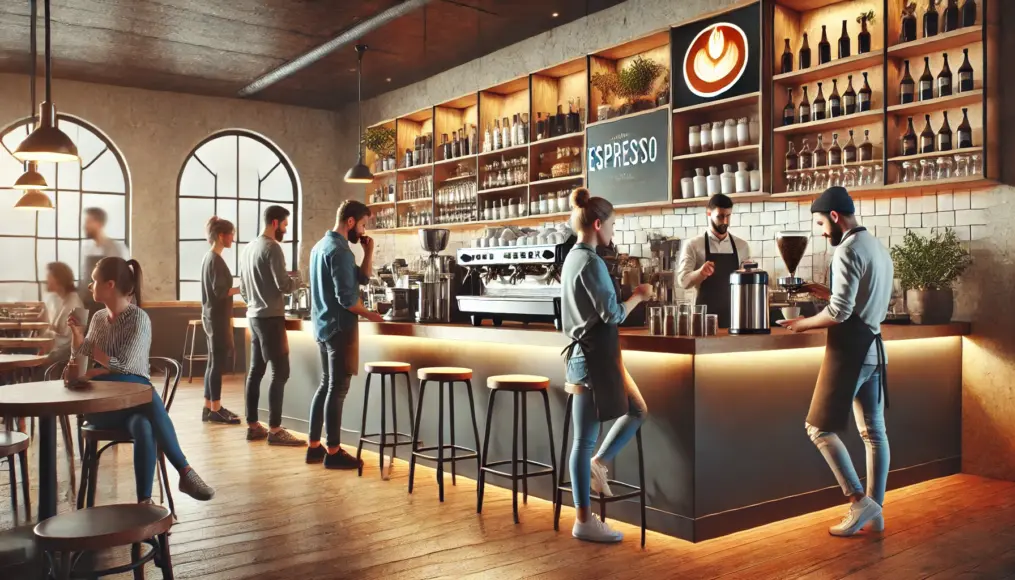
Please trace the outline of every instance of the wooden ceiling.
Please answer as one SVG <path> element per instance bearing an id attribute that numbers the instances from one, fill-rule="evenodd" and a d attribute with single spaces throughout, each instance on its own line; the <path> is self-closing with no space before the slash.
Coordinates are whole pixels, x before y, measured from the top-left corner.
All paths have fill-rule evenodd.
<path id="1" fill-rule="evenodd" d="M 54 77 L 91 82 L 186 93 L 230 97 L 258 77 L 400 2 L 389 0 L 52 0 L 52 36 Z M 389 23 L 360 39 L 371 47 L 364 60 L 364 98 L 408 85 L 549 29 L 619 3 L 624 0 L 435 0 L 425 7 Z M 356 98 L 356 54 L 350 44 L 301 71 L 251 97 L 258 100 L 334 110 Z M 28 0 L 3 0 L 0 4 L 0 72 L 29 72 L 30 9 Z M 42 4 L 39 0 L 39 47 L 42 51 Z"/>

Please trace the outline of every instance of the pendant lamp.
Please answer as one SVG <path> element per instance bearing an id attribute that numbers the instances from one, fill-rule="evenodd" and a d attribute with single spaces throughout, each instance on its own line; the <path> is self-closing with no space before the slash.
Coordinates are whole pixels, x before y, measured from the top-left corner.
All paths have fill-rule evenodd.
<path id="1" fill-rule="evenodd" d="M 37 24 L 37 0 L 31 0 L 30 19 L 31 24 L 30 41 L 31 68 L 30 81 L 30 103 L 29 116 L 33 115 L 36 99 L 37 48 L 36 36 Z M 46 180 L 38 171 L 38 163 L 30 160 L 27 164 L 27 171 L 19 177 L 13 185 L 13 189 L 28 190 L 44 189 L 48 187 Z"/>
<path id="2" fill-rule="evenodd" d="M 45 61 L 46 65 L 45 100 L 39 107 L 39 123 L 33 131 L 17 148 L 12 155 L 22 161 L 62 162 L 79 161 L 77 147 L 69 137 L 58 128 L 56 111 L 51 94 L 52 73 L 51 52 L 51 27 L 50 0 L 44 0 L 45 18 Z"/>
<path id="3" fill-rule="evenodd" d="M 50 197 L 44 192 L 37 190 L 27 190 L 13 207 L 18 209 L 35 210 L 53 210 L 54 206 Z"/>
<path id="4" fill-rule="evenodd" d="M 358 95 L 358 113 L 357 154 L 358 156 L 356 165 L 349 169 L 344 178 L 345 182 L 350 183 L 372 183 L 375 178 L 364 162 L 362 119 L 362 65 L 363 55 L 368 47 L 361 44 L 355 47 L 358 56 L 357 73 Z"/>

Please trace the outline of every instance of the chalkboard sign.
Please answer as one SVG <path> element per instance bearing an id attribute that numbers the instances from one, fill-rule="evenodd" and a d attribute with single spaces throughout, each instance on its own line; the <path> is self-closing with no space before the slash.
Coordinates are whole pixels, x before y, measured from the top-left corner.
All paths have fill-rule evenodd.
<path id="1" fill-rule="evenodd" d="M 615 205 L 668 201 L 670 184 L 669 125 L 669 112 L 664 109 L 589 127 L 587 131 L 586 150 L 587 184 L 592 195 L 605 198 Z"/>

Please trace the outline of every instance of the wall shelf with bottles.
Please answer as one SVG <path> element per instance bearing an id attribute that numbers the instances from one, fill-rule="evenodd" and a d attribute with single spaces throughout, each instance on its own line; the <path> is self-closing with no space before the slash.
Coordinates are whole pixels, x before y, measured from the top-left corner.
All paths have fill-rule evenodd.
<path id="1" fill-rule="evenodd" d="M 815 82 L 822 79 L 842 76 L 851 72 L 866 70 L 882 64 L 884 56 L 883 50 L 833 60 L 823 65 L 819 65 L 803 70 L 794 70 L 793 72 L 776 74 L 772 77 L 775 82 L 785 85 L 801 85 Z"/>
<path id="2" fill-rule="evenodd" d="M 698 159 L 703 158 L 716 157 L 739 156 L 746 153 L 756 153 L 761 145 L 749 144 L 747 145 L 734 147 L 727 149 L 704 151 L 700 151 L 696 153 L 689 153 L 681 155 L 675 155 L 673 158 L 674 161 L 680 161 Z"/>
<path id="3" fill-rule="evenodd" d="M 777 127 L 772 131 L 776 134 L 793 135 L 813 134 L 870 125 L 880 125 L 883 119 L 883 110 L 878 110 L 858 113 L 802 123 L 796 123 L 786 126 Z"/>
<path id="4" fill-rule="evenodd" d="M 633 113 L 646 112 L 661 107 L 669 107 L 670 94 L 669 87 L 670 71 L 670 30 L 667 29 L 590 55 L 588 59 L 589 89 L 588 123 L 591 124 L 628 116 Z M 653 64 L 661 68 L 648 86 L 634 86 L 620 87 L 619 82 L 619 72 L 634 68 L 648 70 Z M 617 87 L 623 92 L 637 91 L 643 94 L 634 97 L 624 97 L 617 94 Z M 604 86 L 613 88 L 606 95 L 603 90 Z"/>
<path id="5" fill-rule="evenodd" d="M 574 141 L 582 142 L 585 136 L 583 131 L 577 133 L 560 135 L 543 139 L 538 141 L 534 141 L 529 144 L 530 149 L 541 149 L 545 147 L 548 147 L 555 143 Z"/>
<path id="6" fill-rule="evenodd" d="M 434 159 L 435 163 L 445 162 L 476 154 L 479 150 L 478 135 L 478 96 L 475 92 L 468 95 L 443 103 L 434 107 Z"/>
<path id="7" fill-rule="evenodd" d="M 969 92 L 931 99 L 927 101 L 916 101 L 906 104 L 895 104 L 888 107 L 888 114 L 907 115 L 922 115 L 929 112 L 945 109 L 955 109 L 983 103 L 984 95 L 982 89 L 976 89 Z"/>
<path id="8" fill-rule="evenodd" d="M 432 164 L 433 113 L 434 109 L 430 107 L 396 119 L 396 154 L 397 166 L 399 170 Z"/>
<path id="9" fill-rule="evenodd" d="M 534 145 L 574 137 L 582 137 L 585 124 L 585 110 L 587 106 L 588 85 L 587 58 L 581 57 L 538 72 L 531 75 L 531 111 L 529 127 L 529 142 Z"/>
<path id="10" fill-rule="evenodd" d="M 480 147 L 479 152 L 485 154 L 520 146 L 524 147 L 529 138 L 524 129 L 524 118 L 530 116 L 530 78 L 525 76 L 479 92 L 478 98 L 479 108 L 479 124 L 482 134 L 479 138 Z"/>

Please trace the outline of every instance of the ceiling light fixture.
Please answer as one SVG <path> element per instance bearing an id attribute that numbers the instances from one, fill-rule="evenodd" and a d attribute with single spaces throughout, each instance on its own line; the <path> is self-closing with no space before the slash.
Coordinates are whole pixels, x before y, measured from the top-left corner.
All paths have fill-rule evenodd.
<path id="1" fill-rule="evenodd" d="M 36 97 L 35 93 L 37 72 L 37 0 L 30 0 L 30 21 L 31 25 L 30 38 L 30 54 L 31 58 L 30 69 L 30 90 L 29 127 L 34 129 L 33 119 Z M 36 161 L 29 161 L 26 170 L 14 183 L 13 188 L 21 190 L 31 190 L 44 189 L 48 187 L 46 180 L 38 171 L 38 167 Z"/>
<path id="2" fill-rule="evenodd" d="M 559 15 L 559 13 L 555 12 L 551 14 L 553 18 L 557 18 Z"/>
<path id="3" fill-rule="evenodd" d="M 386 82 L 391 82 L 392 80 L 389 76 L 387 79 L 386 77 Z"/>
<path id="4" fill-rule="evenodd" d="M 57 116 L 51 93 L 52 74 L 51 49 L 51 23 L 50 0 L 44 0 L 45 16 L 45 60 L 46 66 L 45 99 L 39 108 L 39 123 L 28 137 L 18 146 L 13 155 L 21 161 L 66 162 L 80 160 L 76 146 L 70 138 L 57 127 Z"/>
<path id="5" fill-rule="evenodd" d="M 357 105 L 358 111 L 357 154 L 357 163 L 349 169 L 344 178 L 345 182 L 350 183 L 372 183 L 375 178 L 364 162 L 362 115 L 362 64 L 363 56 L 368 47 L 359 43 L 355 48 L 358 60 L 357 65 L 357 82 L 358 94 Z"/>
<path id="6" fill-rule="evenodd" d="M 53 210 L 54 206 L 50 197 L 44 192 L 37 190 L 27 190 L 16 203 L 14 207 L 18 209 L 37 210 Z"/>

